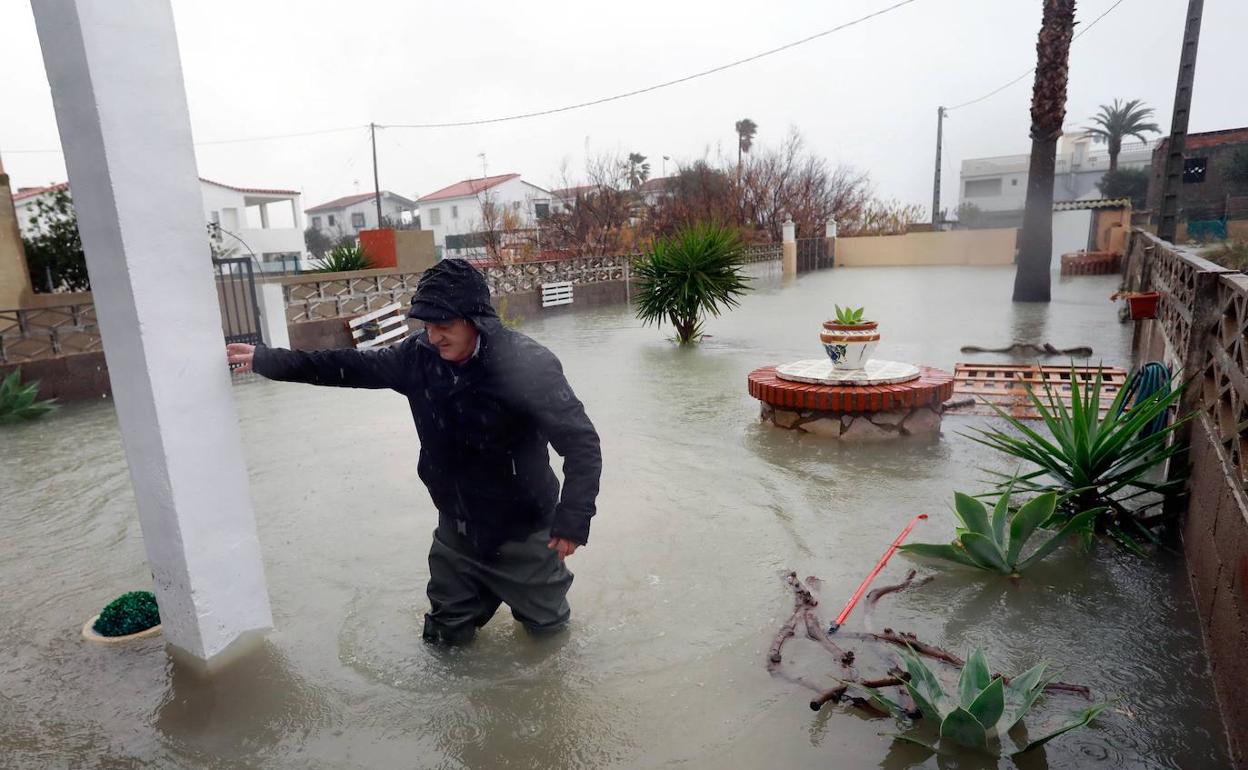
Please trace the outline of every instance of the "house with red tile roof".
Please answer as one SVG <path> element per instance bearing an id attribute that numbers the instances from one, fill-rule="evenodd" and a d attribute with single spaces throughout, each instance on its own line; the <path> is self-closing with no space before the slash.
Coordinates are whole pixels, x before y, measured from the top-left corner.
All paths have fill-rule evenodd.
<path id="1" fill-rule="evenodd" d="M 335 239 L 345 236 L 356 236 L 361 230 L 378 228 L 376 194 L 370 192 L 341 197 L 305 210 L 308 225 Z M 381 202 L 382 226 L 393 227 L 402 224 L 408 224 L 415 218 L 416 202 L 387 190 L 380 192 Z"/>
<path id="2" fill-rule="evenodd" d="M 484 177 L 465 179 L 418 198 L 421 229 L 433 231 L 435 247 L 440 256 L 470 256 L 481 251 L 479 233 L 499 228 L 499 216 L 486 218 L 484 206 L 489 205 L 497 212 L 506 212 L 507 229 L 520 230 L 534 228 L 539 220 L 549 215 L 553 196 L 550 191 L 523 180 L 518 172 Z"/>
<path id="3" fill-rule="evenodd" d="M 200 178 L 206 228 L 206 241 L 210 239 L 215 248 L 241 256 L 254 256 L 262 270 L 279 272 L 298 269 L 303 266 L 306 253 L 303 234 L 300 190 L 237 186 Z M 30 237 L 38 231 L 34 222 L 40 200 L 48 200 L 58 190 L 68 188 L 68 183 L 63 182 L 41 187 L 21 187 L 14 192 L 12 198 L 23 237 Z"/>

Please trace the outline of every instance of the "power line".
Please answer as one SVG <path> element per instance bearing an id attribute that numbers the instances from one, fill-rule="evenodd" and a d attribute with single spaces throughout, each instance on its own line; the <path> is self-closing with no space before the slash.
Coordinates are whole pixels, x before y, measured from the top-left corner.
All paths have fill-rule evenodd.
<path id="1" fill-rule="evenodd" d="M 946 108 L 946 112 L 955 110 L 981 102 L 997 94 L 1031 75 L 1036 71 L 1033 67 L 1012 80 L 977 98 Z M 1072 43 L 1095 26 L 1100 21 L 1126 0 L 1117 0 L 1110 7 L 1076 33 L 1072 38 Z"/>
<path id="2" fill-rule="evenodd" d="M 703 71 L 631 91 L 560 107 L 499 117 L 451 122 L 411 124 L 378 124 L 379 128 L 397 128 L 420 129 L 463 127 L 499 123 L 555 114 L 602 104 L 636 96 L 690 81 L 736 67 L 804 44 L 859 24 L 912 3 L 917 0 L 902 0 L 887 7 L 799 40 L 741 59 Z"/>

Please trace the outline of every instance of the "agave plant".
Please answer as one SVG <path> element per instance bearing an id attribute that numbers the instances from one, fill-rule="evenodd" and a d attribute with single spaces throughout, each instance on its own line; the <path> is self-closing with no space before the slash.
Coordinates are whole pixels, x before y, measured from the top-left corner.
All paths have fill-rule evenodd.
<path id="1" fill-rule="evenodd" d="M 913 650 L 900 651 L 908 676 L 904 685 L 923 718 L 938 726 L 938 746 L 906 735 L 896 735 L 898 739 L 938 752 L 948 742 L 958 746 L 989 752 L 999 749 L 1010 730 L 1020 723 L 1038 699 L 1049 680 L 1045 676 L 1046 663 L 1041 663 L 1011 679 L 991 674 L 985 652 L 977 647 L 968 657 L 960 677 L 956 694 L 947 693 L 937 676 Z M 1067 732 L 1089 724 L 1110 704 L 1099 704 L 1081 711 L 1075 718 L 1043 736 L 1020 745 L 1011 740 L 1014 755 L 1032 750 Z M 879 690 L 871 689 L 871 701 L 907 724 L 912 717 L 902 705 L 886 696 Z"/>
<path id="2" fill-rule="evenodd" d="M 835 305 L 837 323 L 845 325 L 854 325 L 862 323 L 864 308 L 860 307 L 855 309 L 848 306 L 843 308 L 839 305 Z"/>
<path id="3" fill-rule="evenodd" d="M 700 337 L 705 314 L 718 316 L 723 310 L 737 305 L 739 297 L 748 291 L 749 278 L 743 275 L 744 246 L 736 230 L 714 224 L 697 224 L 681 230 L 671 237 L 657 241 L 649 254 L 632 269 L 638 282 L 636 316 L 645 323 L 661 324 L 665 319 L 675 327 L 677 339 L 682 345 L 695 341 Z"/>
<path id="4" fill-rule="evenodd" d="M 1144 395 L 1126 409 L 1127 388 L 1119 391 L 1102 417 L 1099 408 L 1103 386 L 1101 374 L 1079 383 L 1072 370 L 1071 401 L 1069 408 L 1046 382 L 1046 399 L 1041 399 L 1029 385 L 1025 393 L 1043 423 L 1040 430 L 992 405 L 997 414 L 1011 425 L 1019 436 L 995 430 L 978 430 L 968 438 L 1036 466 L 1012 480 L 999 473 L 1001 489 L 1014 483 L 1020 491 L 1058 493 L 1056 520 L 1068 520 L 1082 511 L 1097 510 L 1095 530 L 1109 535 L 1130 549 L 1140 552 L 1137 534 L 1154 541 L 1154 535 L 1140 522 L 1137 513 L 1160 501 L 1143 503 L 1140 498 L 1150 494 L 1163 499 L 1181 487 L 1181 480 L 1154 481 L 1150 473 L 1183 449 L 1169 438 L 1191 415 L 1185 416 L 1152 433 L 1144 430 L 1179 400 L 1184 387 Z"/>
<path id="5" fill-rule="evenodd" d="M 55 399 L 37 400 L 39 381 L 21 384 L 20 369 L 15 369 L 0 382 L 0 423 L 4 423 L 37 419 L 55 410 L 58 406 Z"/>
<path id="6" fill-rule="evenodd" d="M 316 272 L 341 272 L 363 270 L 372 268 L 372 263 L 366 251 L 361 245 L 354 243 L 341 243 L 328 252 L 319 261 Z"/>
<path id="7" fill-rule="evenodd" d="M 999 496 L 990 517 L 984 504 L 975 498 L 959 492 L 955 494 L 955 513 L 961 523 L 951 544 L 914 543 L 901 546 L 900 551 L 913 555 L 943 560 L 970 567 L 1017 575 L 1050 554 L 1069 537 L 1089 529 L 1100 513 L 1097 509 L 1081 512 L 1071 517 L 1054 533 L 1039 528 L 1054 515 L 1058 497 L 1054 492 L 1044 493 L 1021 506 L 1014 514 L 1010 513 L 1011 487 Z M 1045 531 L 1049 536 L 1035 548 L 1027 551 L 1027 542 L 1039 531 Z"/>

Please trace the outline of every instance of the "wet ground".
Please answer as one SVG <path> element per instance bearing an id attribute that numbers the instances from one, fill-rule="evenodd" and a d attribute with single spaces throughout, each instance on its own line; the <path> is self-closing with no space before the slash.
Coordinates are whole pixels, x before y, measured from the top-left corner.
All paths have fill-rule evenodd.
<path id="1" fill-rule="evenodd" d="M 148 587 L 143 548 L 114 413 L 109 403 L 70 406 L 48 420 L 3 431 L 0 458 L 0 767 L 320 768 L 805 767 L 995 767 L 965 758 L 939 763 L 892 742 L 890 721 L 865 719 L 845 706 L 809 711 L 809 692 L 765 673 L 765 652 L 793 603 L 779 576 L 790 569 L 825 579 L 825 606 L 834 613 L 894 534 L 919 510 L 933 514 L 913 539 L 948 540 L 953 490 L 979 490 L 980 466 L 1005 467 L 985 449 L 958 434 L 981 418 L 948 418 L 941 436 L 873 446 L 843 446 L 759 424 L 744 378 L 753 367 L 820 355 L 816 331 L 835 303 L 865 305 L 884 335 L 876 356 L 950 368 L 958 360 L 1002 360 L 958 353 L 959 346 L 1001 347 L 1013 341 L 1093 346 L 1094 360 L 1127 365 L 1130 328 L 1118 324 L 1108 299 L 1115 276 L 1055 282 L 1052 305 L 1010 304 L 1012 270 L 995 268 L 847 269 L 809 274 L 786 286 L 774 268 L 760 267 L 754 292 L 739 309 L 706 325 L 712 337 L 693 350 L 667 343 L 668 330 L 641 327 L 623 306 L 526 318 L 522 329 L 555 350 L 602 435 L 606 470 L 590 545 L 572 557 L 574 625 L 566 637 L 533 641 L 503 612 L 464 650 L 431 649 L 420 641 L 427 550 L 436 515 L 415 474 L 417 443 L 405 402 L 399 395 L 252 381 L 235 387 L 277 629 L 259 652 L 209 682 L 170 662 L 159 640 L 118 647 L 87 645 L 78 638 L 82 622 L 120 592 Z M 875 620 L 960 652 L 981 643 L 999 669 L 1018 670 L 1042 659 L 1116 704 L 1092 729 L 1069 734 L 1018 763 L 1019 768 L 1220 768 L 1228 761 L 1183 565 L 1176 555 L 1141 560 L 1101 547 L 1091 556 L 1070 548 L 1019 582 L 941 571 L 935 583 L 882 601 Z M 1035 730 L 1087 705 L 1076 696 L 1044 698 L 1028 723 Z M 816 678 L 836 668 L 803 640 L 793 641 L 793 666 Z M 893 583 L 909 565 L 898 556 L 880 579 Z"/>

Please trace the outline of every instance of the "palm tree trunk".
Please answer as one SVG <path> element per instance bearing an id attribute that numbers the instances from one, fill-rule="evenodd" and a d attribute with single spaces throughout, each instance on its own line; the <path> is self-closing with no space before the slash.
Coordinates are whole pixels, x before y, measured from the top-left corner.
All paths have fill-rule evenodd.
<path id="1" fill-rule="evenodd" d="M 1056 150 L 1064 119 L 1068 70 L 1068 54 L 1073 32 L 1076 0 L 1045 0 L 1037 48 L 1037 66 L 1033 89 L 1031 138 L 1032 142 L 1027 193 L 1013 297 L 1016 302 L 1046 302 L 1050 301 L 1053 197 Z"/>
<path id="2" fill-rule="evenodd" d="M 1121 140 L 1115 141 L 1111 139 L 1108 145 L 1109 163 L 1108 173 L 1112 173 L 1116 172 L 1118 165 L 1118 157 L 1121 150 Z"/>

